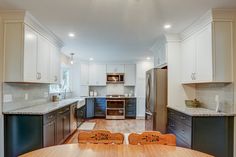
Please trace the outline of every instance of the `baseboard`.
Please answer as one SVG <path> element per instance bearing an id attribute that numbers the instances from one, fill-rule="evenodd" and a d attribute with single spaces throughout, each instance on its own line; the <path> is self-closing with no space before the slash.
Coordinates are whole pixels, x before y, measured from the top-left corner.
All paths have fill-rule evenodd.
<path id="1" fill-rule="evenodd" d="M 141 120 L 145 120 L 145 116 L 136 116 L 136 119 Z"/>

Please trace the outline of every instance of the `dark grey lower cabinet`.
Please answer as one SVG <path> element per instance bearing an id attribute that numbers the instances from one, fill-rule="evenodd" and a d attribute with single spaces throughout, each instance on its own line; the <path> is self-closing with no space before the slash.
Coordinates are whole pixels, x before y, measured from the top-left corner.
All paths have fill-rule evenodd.
<path id="1" fill-rule="evenodd" d="M 66 138 L 67 138 L 69 134 L 70 136 L 70 108 L 68 107 L 61 109 L 57 111 L 57 129 L 56 134 L 57 144 L 61 144 L 65 139 Z"/>
<path id="2" fill-rule="evenodd" d="M 70 106 L 68 106 L 63 108 L 44 115 L 21 115 L 17 114 L 17 115 L 8 114 L 4 115 L 4 141 L 5 157 L 15 157 L 34 150 L 63 143 L 66 139 L 71 134 L 70 129 Z"/>
<path id="3" fill-rule="evenodd" d="M 39 149 L 43 147 L 43 116 L 22 115 L 4 115 L 4 141 L 5 157 L 15 157 L 33 150 Z"/>
<path id="4" fill-rule="evenodd" d="M 234 116 L 190 116 L 174 110 L 172 109 L 168 109 L 168 121 L 167 132 L 175 134 L 177 138 L 177 146 L 189 148 L 210 154 L 217 157 L 233 157 L 233 142 L 234 136 L 233 132 L 234 126 Z"/>
<path id="5" fill-rule="evenodd" d="M 44 130 L 44 138 L 43 136 L 44 140 L 44 147 L 48 147 L 51 146 L 56 145 L 56 120 L 52 120 L 52 121 L 48 123 L 43 126 Z"/>
<path id="6" fill-rule="evenodd" d="M 126 98 L 125 101 L 125 117 L 128 118 L 136 118 L 136 98 Z"/>

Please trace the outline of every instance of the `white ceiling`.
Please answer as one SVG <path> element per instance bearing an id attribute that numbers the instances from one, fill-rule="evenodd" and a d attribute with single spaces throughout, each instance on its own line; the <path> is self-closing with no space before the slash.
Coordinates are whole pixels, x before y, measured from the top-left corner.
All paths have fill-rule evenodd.
<path id="1" fill-rule="evenodd" d="M 27 10 L 43 24 L 46 26 L 65 42 L 64 52 L 68 54 L 73 52 L 82 59 L 87 59 L 92 57 L 96 60 L 124 61 L 131 60 L 140 60 L 152 55 L 149 49 L 151 48 L 160 34 L 164 33 L 163 26 L 166 23 L 170 23 L 173 27 L 169 32 L 177 33 L 181 31 L 211 8 L 231 8 L 236 7 L 236 0 L 0 0 L 0 9 L 22 9 Z M 72 39 L 67 36 L 69 32 L 74 32 L 76 37 Z"/>

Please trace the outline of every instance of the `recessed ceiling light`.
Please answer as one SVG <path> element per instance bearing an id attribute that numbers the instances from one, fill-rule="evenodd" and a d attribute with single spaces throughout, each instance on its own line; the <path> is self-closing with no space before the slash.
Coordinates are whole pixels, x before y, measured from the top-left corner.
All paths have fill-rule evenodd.
<path id="1" fill-rule="evenodd" d="M 152 58 L 148 57 L 145 59 L 149 60 Z"/>
<path id="2" fill-rule="evenodd" d="M 68 36 L 70 37 L 74 37 L 76 35 L 73 33 L 69 33 Z"/>
<path id="3" fill-rule="evenodd" d="M 93 58 L 89 58 L 90 61 L 93 61 L 95 59 Z"/>
<path id="4" fill-rule="evenodd" d="M 164 24 L 164 29 L 170 29 L 172 26 L 170 24 L 166 24 L 165 26 Z"/>

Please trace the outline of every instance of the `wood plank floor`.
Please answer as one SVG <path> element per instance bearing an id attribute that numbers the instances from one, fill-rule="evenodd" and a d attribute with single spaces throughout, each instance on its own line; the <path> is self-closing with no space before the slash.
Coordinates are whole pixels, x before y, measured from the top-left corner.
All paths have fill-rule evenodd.
<path id="1" fill-rule="evenodd" d="M 128 119 L 124 120 L 115 120 L 97 119 L 90 119 L 92 120 L 87 120 L 87 122 L 95 122 L 96 124 L 94 128 L 94 130 L 102 129 L 109 130 L 112 132 L 120 132 L 125 134 L 126 135 L 133 132 L 141 133 L 141 132 L 145 131 L 145 120 Z M 68 140 L 66 140 L 65 144 L 77 143 L 77 139 L 79 131 L 78 129 Z"/>

